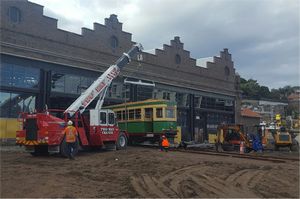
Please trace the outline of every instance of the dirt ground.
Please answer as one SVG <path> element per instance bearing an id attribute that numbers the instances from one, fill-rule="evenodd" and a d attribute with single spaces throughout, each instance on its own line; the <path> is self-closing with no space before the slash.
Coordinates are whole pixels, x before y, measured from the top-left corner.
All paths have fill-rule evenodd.
<path id="1" fill-rule="evenodd" d="M 149 197 L 154 198 L 161 197 L 165 198 L 176 197 L 206 197 L 238 198 L 269 197 L 282 198 L 299 197 L 299 162 L 292 162 L 287 164 L 227 157 L 192 154 L 172 151 L 168 152 L 161 152 L 156 149 L 136 147 L 130 147 L 124 151 L 111 151 L 81 152 L 74 161 L 54 155 L 43 157 L 33 157 L 29 154 L 16 150 L 1 150 L 1 198 L 42 197 L 78 197 L 83 198 L 95 197 L 100 198 L 107 197 L 122 198 Z"/>

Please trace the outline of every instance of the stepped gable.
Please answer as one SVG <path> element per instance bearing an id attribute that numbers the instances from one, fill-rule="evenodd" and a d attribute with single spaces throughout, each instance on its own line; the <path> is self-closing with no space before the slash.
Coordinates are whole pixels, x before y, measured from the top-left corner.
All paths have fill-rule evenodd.
<path id="1" fill-rule="evenodd" d="M 73 33 L 57 28 L 57 20 L 43 15 L 43 6 L 24 0 L 6 0 L 1 2 L 1 32 L 2 49 L 4 53 L 29 57 L 40 60 L 57 63 L 74 67 L 99 71 L 103 71 L 123 53 L 130 49 L 133 43 L 132 38 L 132 34 L 122 30 L 122 24 L 118 20 L 117 15 L 113 14 L 106 18 L 104 24 L 94 23 L 93 29 L 83 28 L 81 34 Z M 139 78 L 149 79 L 159 81 L 166 80 L 166 83 L 171 83 L 177 86 L 180 81 L 180 85 L 188 87 L 201 87 L 206 90 L 210 90 L 219 89 L 221 93 L 226 91 L 230 92 L 234 89 L 235 79 L 235 71 L 228 48 L 221 51 L 220 56 L 215 56 L 212 62 L 207 62 L 207 68 L 196 66 L 196 59 L 190 57 L 190 52 L 184 49 L 184 44 L 180 41 L 180 37 L 175 36 L 168 45 L 164 44 L 162 49 L 155 49 L 154 55 L 143 51 L 143 64 L 137 69 L 137 63 L 133 60 L 124 70 L 123 75 L 139 74 Z M 12 7 L 18 8 L 20 15 L 20 20 L 16 23 L 11 22 L 8 11 Z M 221 80 L 221 83 L 215 84 L 216 80 Z M 15 43 L 15 46 L 10 46 Z"/>
<path id="2" fill-rule="evenodd" d="M 234 64 L 231 58 L 231 54 L 229 53 L 227 47 L 221 51 L 219 56 L 214 56 L 212 62 L 207 62 L 207 68 L 203 67 L 196 66 L 196 59 L 190 57 L 190 51 L 184 50 L 184 44 L 180 41 L 180 37 L 176 36 L 170 41 L 170 45 L 164 44 L 162 49 L 155 49 L 154 54 L 143 52 L 144 61 L 148 63 L 156 64 L 165 67 L 178 70 L 183 72 L 196 74 L 207 77 L 210 77 L 223 80 L 228 81 L 228 80 L 233 82 L 235 77 L 235 73 Z"/>
<path id="3" fill-rule="evenodd" d="M 207 69 L 204 74 L 208 75 L 209 76 L 213 76 L 219 79 L 229 80 L 230 81 L 234 81 L 235 75 L 235 71 L 234 64 L 231 58 L 231 54 L 229 53 L 227 48 L 224 48 L 223 51 L 220 52 L 220 56 L 214 56 L 213 58 L 213 62 L 207 62 Z"/>
<path id="4" fill-rule="evenodd" d="M 196 60 L 190 57 L 190 52 L 186 50 L 184 50 L 184 44 L 180 41 L 180 37 L 176 36 L 175 36 L 173 40 L 170 41 L 170 45 L 165 44 L 163 45 L 163 49 L 155 49 L 155 54 L 151 54 L 146 52 L 144 52 L 145 61 L 149 63 L 155 63 L 155 64 L 164 66 L 170 68 L 175 68 L 180 70 L 185 70 L 184 67 L 191 66 L 195 65 L 196 61 Z"/>
<path id="5" fill-rule="evenodd" d="M 5 13 L 9 12 L 9 8 L 13 7 L 18 9 L 20 13 L 20 21 L 16 23 L 11 23 L 8 13 L 1 19 L 2 27 L 11 31 L 24 33 L 44 39 L 57 42 L 64 44 L 85 48 L 93 50 L 111 53 L 118 55 L 127 50 L 131 47 L 133 43 L 131 40 L 131 33 L 125 32 L 122 29 L 122 23 L 118 22 L 117 15 L 112 14 L 110 17 L 105 19 L 105 25 L 94 23 L 93 30 L 83 27 L 81 34 L 78 34 L 60 29 L 57 26 L 58 20 L 44 15 L 43 10 L 44 6 L 39 5 L 26 0 L 6 0 L 1 3 L 1 12 Z M 112 43 L 114 43 L 115 47 L 112 47 Z M 50 46 L 48 46 L 48 51 Z"/>

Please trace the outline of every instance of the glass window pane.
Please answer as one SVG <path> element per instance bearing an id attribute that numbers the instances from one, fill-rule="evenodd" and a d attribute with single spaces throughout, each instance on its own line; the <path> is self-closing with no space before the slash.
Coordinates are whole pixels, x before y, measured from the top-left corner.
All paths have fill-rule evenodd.
<path id="1" fill-rule="evenodd" d="M 6 63 L 2 63 L 0 66 L 0 72 L 1 76 L 0 81 L 1 86 L 12 86 L 12 77 L 13 69 L 12 65 Z"/>
<path id="2" fill-rule="evenodd" d="M 112 124 L 110 125 L 115 124 L 115 117 L 114 113 L 109 113 L 109 124 Z"/>
<path id="3" fill-rule="evenodd" d="M 141 101 L 149 99 L 151 99 L 153 95 L 153 87 L 145 86 L 138 85 L 137 88 L 137 101 Z"/>
<path id="4" fill-rule="evenodd" d="M 38 69 L 27 67 L 17 65 L 13 65 L 12 78 L 12 86 L 16 87 L 27 88 L 38 88 L 39 76 L 39 69 Z"/>
<path id="5" fill-rule="evenodd" d="M 71 93 L 75 94 L 80 93 L 80 78 L 79 76 L 71 75 L 66 75 L 65 78 L 65 93 Z"/>
<path id="6" fill-rule="evenodd" d="M 156 117 L 158 118 L 162 118 L 163 116 L 163 112 L 162 108 L 157 108 L 156 111 Z"/>
<path id="7" fill-rule="evenodd" d="M 18 94 L 12 93 L 11 98 L 11 112 L 10 116 L 15 118 L 19 116 L 18 115 L 23 111 L 23 100 L 20 94 Z"/>
<path id="8" fill-rule="evenodd" d="M 117 113 L 117 120 L 120 121 L 122 120 L 122 113 L 123 112 L 119 111 Z"/>
<path id="9" fill-rule="evenodd" d="M 21 20 L 21 12 L 18 8 L 14 7 L 10 7 L 8 12 L 10 21 L 14 23 L 19 23 Z"/>
<path id="10" fill-rule="evenodd" d="M 153 109 L 151 108 L 145 108 L 145 118 L 149 118 L 148 119 L 152 118 L 153 113 Z"/>
<path id="11" fill-rule="evenodd" d="M 100 112 L 100 124 L 106 124 L 107 123 L 106 120 L 106 113 L 104 112 Z"/>
<path id="12" fill-rule="evenodd" d="M 35 111 L 36 100 L 36 96 L 31 94 L 25 93 L 11 93 L 1 92 L 0 99 L 0 109 L 1 117 L 17 118 L 20 112 L 31 112 Z"/>
<path id="13" fill-rule="evenodd" d="M 169 118 L 175 118 L 175 113 L 174 108 L 167 108 L 166 111 L 166 117 Z"/>
<path id="14" fill-rule="evenodd" d="M 135 112 L 135 119 L 141 119 L 141 109 L 136 109 Z"/>
<path id="15" fill-rule="evenodd" d="M 129 111 L 129 120 L 133 120 L 134 118 L 134 109 L 130 110 Z"/>
<path id="16" fill-rule="evenodd" d="M 127 120 L 127 111 L 123 110 L 125 111 L 122 111 L 122 118 L 123 120 Z"/>
<path id="17" fill-rule="evenodd" d="M 0 117 L 4 117 L 5 118 L 9 117 L 10 107 L 10 98 L 11 94 L 9 93 L 4 92 L 0 92 Z"/>
<path id="18" fill-rule="evenodd" d="M 25 96 L 23 99 L 23 112 L 35 112 L 35 106 L 36 96 L 28 95 L 29 96 Z"/>
<path id="19" fill-rule="evenodd" d="M 65 75 L 61 73 L 54 72 L 52 75 L 51 80 L 51 90 L 53 91 L 60 92 L 64 92 L 64 90 L 65 84 L 64 86 L 65 79 Z"/>

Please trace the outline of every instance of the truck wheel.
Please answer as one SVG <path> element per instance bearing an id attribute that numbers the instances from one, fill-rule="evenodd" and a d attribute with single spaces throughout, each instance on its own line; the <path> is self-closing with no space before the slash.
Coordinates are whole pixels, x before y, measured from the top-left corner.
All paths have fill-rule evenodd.
<path id="1" fill-rule="evenodd" d="M 274 148 L 275 151 L 278 151 L 279 150 L 279 146 L 275 145 Z"/>
<path id="2" fill-rule="evenodd" d="M 66 138 L 64 138 L 60 145 L 60 154 L 65 157 L 68 157 L 68 148 L 67 143 L 65 139 Z M 78 152 L 79 146 L 79 142 L 77 138 L 76 141 L 76 142 L 73 154 L 75 156 Z"/>
<path id="3" fill-rule="evenodd" d="M 116 144 L 117 150 L 119 150 L 126 149 L 128 140 L 127 139 L 126 135 L 122 132 L 119 134 L 119 136 L 117 140 L 117 146 Z"/>

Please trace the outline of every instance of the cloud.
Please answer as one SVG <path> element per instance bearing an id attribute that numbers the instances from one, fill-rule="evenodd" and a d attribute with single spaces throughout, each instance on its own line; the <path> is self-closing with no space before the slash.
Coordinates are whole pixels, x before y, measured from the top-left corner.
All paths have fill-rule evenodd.
<path id="1" fill-rule="evenodd" d="M 160 48 L 176 36 L 180 36 L 186 50 L 190 50 L 192 58 L 207 57 L 217 55 L 224 48 L 228 48 L 235 63 L 236 70 L 242 77 L 257 79 L 259 83 L 272 88 L 282 87 L 286 85 L 299 85 L 300 66 L 299 61 L 299 1 L 295 0 L 188 0 L 100 0 L 30 0 L 45 6 L 45 14 L 59 19 L 58 23 L 60 28 L 79 33 L 82 26 L 93 29 L 93 22 L 104 23 L 104 19 L 113 13 L 118 15 L 119 21 L 123 23 L 123 30 L 132 33 L 134 41 L 142 43 L 146 49 Z"/>

